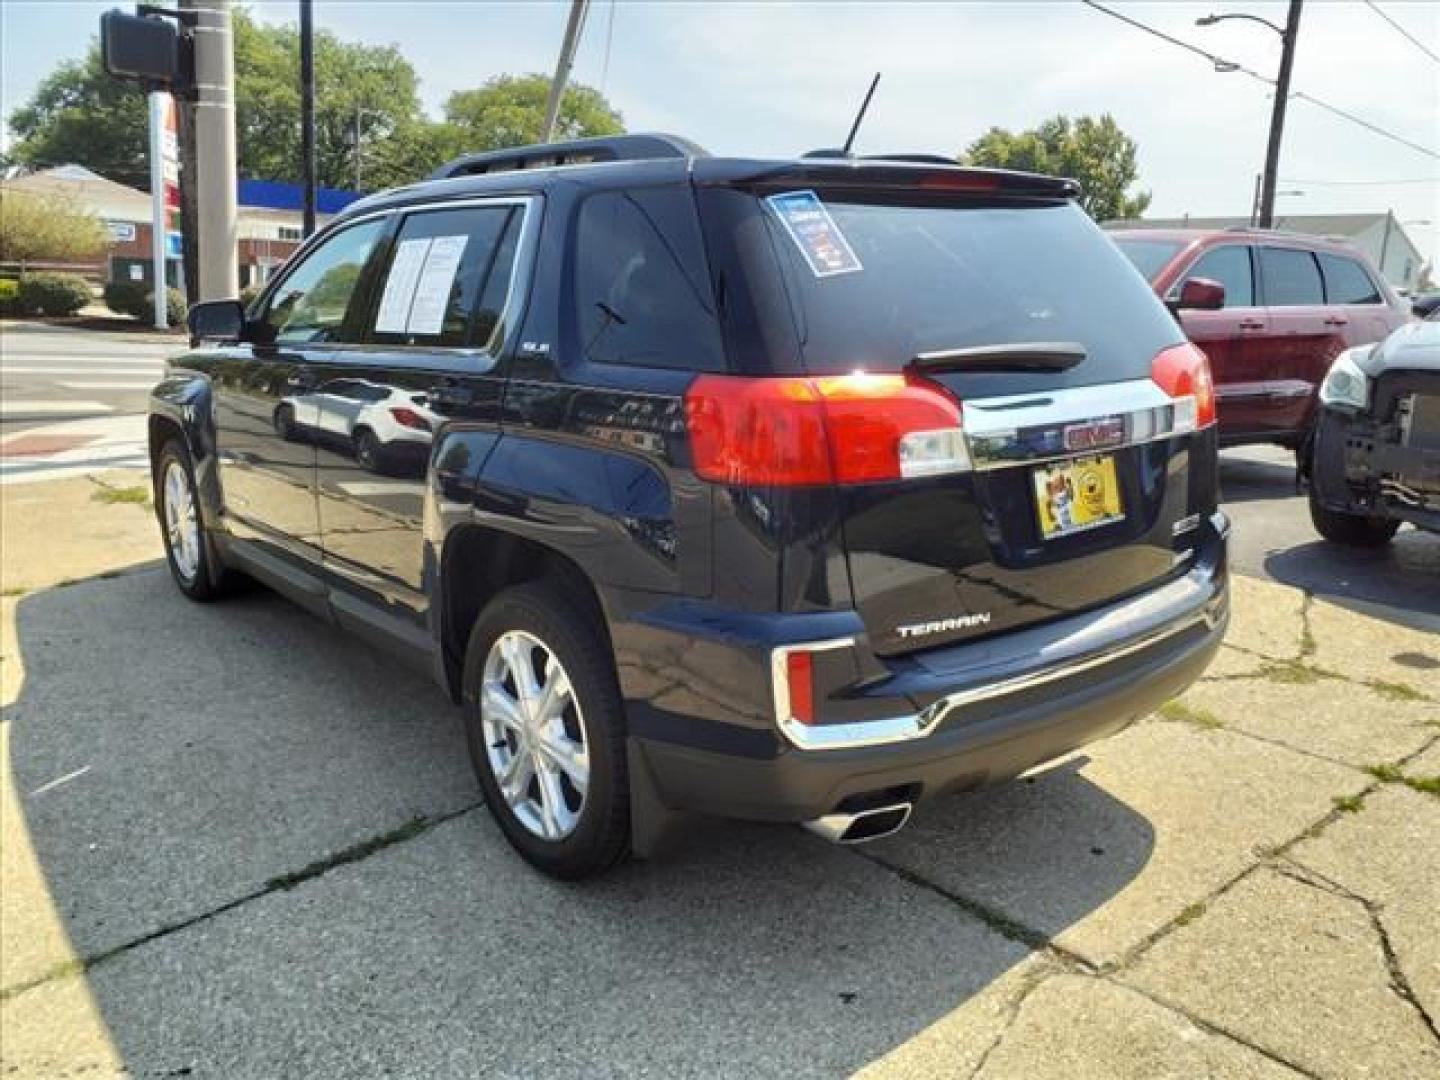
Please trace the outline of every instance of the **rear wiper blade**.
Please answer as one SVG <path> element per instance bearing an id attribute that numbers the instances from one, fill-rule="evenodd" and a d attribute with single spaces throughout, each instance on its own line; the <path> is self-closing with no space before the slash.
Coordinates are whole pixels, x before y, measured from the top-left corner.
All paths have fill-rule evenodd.
<path id="1" fill-rule="evenodd" d="M 1068 370 L 1083 362 L 1087 355 L 1086 346 L 1075 342 L 1035 342 L 986 345 L 920 353 L 913 358 L 913 365 L 921 371 L 931 373 L 956 372 L 1059 372 Z"/>

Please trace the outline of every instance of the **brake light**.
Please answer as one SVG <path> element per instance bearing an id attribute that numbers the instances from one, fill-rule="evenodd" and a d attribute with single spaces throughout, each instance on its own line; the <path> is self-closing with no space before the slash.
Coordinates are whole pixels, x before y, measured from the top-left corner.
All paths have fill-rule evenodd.
<path id="1" fill-rule="evenodd" d="M 923 190 L 952 191 L 985 194 L 997 192 L 1000 186 L 1000 178 L 995 175 L 980 174 L 956 171 L 937 172 L 927 174 L 920 179 L 918 186 Z"/>
<path id="2" fill-rule="evenodd" d="M 940 385 L 902 375 L 854 373 L 846 376 L 757 378 L 703 375 L 695 380 L 685 397 L 694 468 L 703 480 L 743 486 L 794 486 L 890 480 L 959 471 L 968 468 L 959 403 Z"/>
<path id="3" fill-rule="evenodd" d="M 389 411 L 396 422 L 405 427 L 417 430 L 431 431 L 431 425 L 429 421 L 408 407 L 391 407 Z"/>
<path id="4" fill-rule="evenodd" d="M 1208 358 L 1204 352 L 1192 343 L 1186 342 L 1163 350 L 1152 360 L 1152 380 L 1175 401 L 1174 429 L 1178 432 L 1198 430 L 1216 422 L 1216 396 Z"/>
<path id="5" fill-rule="evenodd" d="M 804 724 L 814 724 L 813 675 L 813 654 L 808 651 L 790 651 L 785 656 L 785 672 L 788 695 L 790 718 Z"/>

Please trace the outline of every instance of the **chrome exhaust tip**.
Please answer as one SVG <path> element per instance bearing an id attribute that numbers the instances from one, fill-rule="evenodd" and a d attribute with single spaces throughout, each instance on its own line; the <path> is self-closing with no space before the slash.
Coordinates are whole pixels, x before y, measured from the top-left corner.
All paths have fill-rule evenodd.
<path id="1" fill-rule="evenodd" d="M 903 827 L 907 822 L 912 810 L 912 805 L 909 801 L 856 812 L 841 812 L 833 813 L 802 823 L 806 829 L 833 843 L 848 844 L 859 843 L 891 835 Z"/>

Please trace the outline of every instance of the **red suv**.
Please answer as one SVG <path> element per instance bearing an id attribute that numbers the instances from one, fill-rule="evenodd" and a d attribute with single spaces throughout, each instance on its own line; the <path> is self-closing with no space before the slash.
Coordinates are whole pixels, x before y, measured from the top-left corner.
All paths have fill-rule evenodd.
<path id="1" fill-rule="evenodd" d="M 1276 443 L 1298 449 L 1305 447 L 1316 415 L 1318 389 L 1335 357 L 1346 348 L 1378 341 L 1411 318 L 1408 309 L 1361 252 L 1348 242 L 1265 230 L 1129 229 L 1110 232 L 1112 238 L 1175 313 L 1189 338 L 1209 355 L 1215 383 L 1221 444 Z"/>

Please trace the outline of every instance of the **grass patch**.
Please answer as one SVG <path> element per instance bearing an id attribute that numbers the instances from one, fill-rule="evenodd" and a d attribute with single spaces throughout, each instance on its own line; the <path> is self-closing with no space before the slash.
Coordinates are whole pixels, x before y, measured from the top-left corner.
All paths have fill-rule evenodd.
<path id="1" fill-rule="evenodd" d="M 1403 782 L 1416 791 L 1440 797 L 1440 776 L 1432 776 L 1428 777 L 1405 777 Z"/>
<path id="2" fill-rule="evenodd" d="M 12 598 L 25 595 L 29 591 L 26 587 L 20 586 L 15 587 L 9 587 L 0 592 L 0 596 L 7 598 Z"/>
<path id="3" fill-rule="evenodd" d="M 1212 713 L 1207 710 L 1189 705 L 1178 700 L 1173 700 L 1163 704 L 1157 712 L 1168 721 L 1185 723 L 1211 730 L 1223 728 L 1223 723 Z"/>
<path id="4" fill-rule="evenodd" d="M 1339 679 L 1339 675 L 1318 666 L 1306 664 L 1298 661 L 1277 661 L 1264 664 L 1256 676 L 1278 684 L 1291 685 L 1312 685 L 1324 679 Z"/>
<path id="5" fill-rule="evenodd" d="M 1183 927 L 1193 922 L 1206 912 L 1206 904 L 1202 902 L 1195 902 L 1184 908 L 1174 922 L 1177 927 Z"/>
<path id="6" fill-rule="evenodd" d="M 123 487 L 100 486 L 92 495 L 92 499 L 106 504 L 131 504 L 149 508 L 150 502 L 150 490 L 141 484 Z"/>
<path id="7" fill-rule="evenodd" d="M 1374 679 L 1366 681 L 1365 685 L 1384 698 L 1391 701 L 1408 702 L 1416 702 L 1428 700 L 1425 695 L 1405 684 L 1381 679 Z"/>
<path id="8" fill-rule="evenodd" d="M 1337 809 L 1344 813 L 1357 813 L 1364 807 L 1364 796 L 1360 795 L 1336 796 L 1332 801 Z"/>
<path id="9" fill-rule="evenodd" d="M 1383 782 L 1392 783 L 1402 781 L 1404 776 L 1399 766 L 1392 763 L 1382 763 L 1367 767 L 1366 771 L 1377 779 Z"/>

